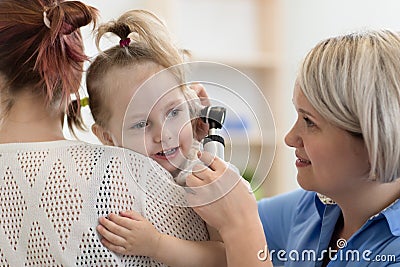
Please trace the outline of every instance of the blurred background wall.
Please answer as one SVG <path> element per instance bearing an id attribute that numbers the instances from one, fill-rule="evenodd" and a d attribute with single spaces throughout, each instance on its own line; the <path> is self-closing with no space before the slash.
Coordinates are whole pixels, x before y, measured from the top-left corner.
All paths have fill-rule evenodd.
<path id="1" fill-rule="evenodd" d="M 292 91 L 298 65 L 307 52 L 319 41 L 331 36 L 348 33 L 355 30 L 385 28 L 400 31 L 400 21 L 399 17 L 400 1 L 396 0 L 334 0 L 184 0 L 116 0 L 112 1 L 90 0 L 81 0 L 99 9 L 101 13 L 101 22 L 116 18 L 126 10 L 138 8 L 143 8 L 153 11 L 164 20 L 180 46 L 191 50 L 196 60 L 208 60 L 226 64 L 243 72 L 255 82 L 270 104 L 275 123 L 276 147 L 271 138 L 272 129 L 263 129 L 263 139 L 254 134 L 247 145 L 251 147 L 249 164 L 244 167 L 240 151 L 240 137 L 232 139 L 232 145 L 238 143 L 237 151 L 232 151 L 232 162 L 239 165 L 242 171 L 247 171 L 262 178 L 268 173 L 269 165 L 268 161 L 275 152 L 272 167 L 266 179 L 258 193 L 259 197 L 277 194 L 297 187 L 294 151 L 284 145 L 283 139 L 285 134 L 290 128 L 296 117 L 296 113 L 292 105 Z M 88 55 L 94 56 L 98 53 L 93 43 L 90 28 L 84 28 L 83 33 Z M 100 143 L 90 132 L 84 133 L 79 132 L 78 137 L 88 142 Z M 92 122 L 88 108 L 83 108 L 86 123 L 90 126 Z M 109 45 L 116 45 L 119 40 L 110 40 Z M 256 101 L 253 106 L 261 105 Z M 72 138 L 66 130 L 67 137 Z M 250 94 L 243 98 L 251 98 Z M 83 85 L 83 95 L 85 90 Z"/>

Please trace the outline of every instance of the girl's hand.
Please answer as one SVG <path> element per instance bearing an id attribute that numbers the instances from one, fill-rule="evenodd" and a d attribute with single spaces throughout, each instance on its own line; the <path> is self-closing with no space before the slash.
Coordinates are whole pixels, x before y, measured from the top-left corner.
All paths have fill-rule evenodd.
<path id="1" fill-rule="evenodd" d="M 152 257 L 156 254 L 160 240 L 162 235 L 156 230 L 152 224 L 138 213 L 133 211 L 120 212 L 120 215 L 110 214 L 107 218 L 103 217 L 99 218 L 99 225 L 97 226 L 97 230 L 102 237 L 101 241 L 104 246 L 115 253 L 127 255 L 139 255 Z"/>

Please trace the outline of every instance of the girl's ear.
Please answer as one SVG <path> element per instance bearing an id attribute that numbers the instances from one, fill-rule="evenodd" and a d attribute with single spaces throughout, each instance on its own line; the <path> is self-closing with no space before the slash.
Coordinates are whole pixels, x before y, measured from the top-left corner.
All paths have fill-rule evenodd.
<path id="1" fill-rule="evenodd" d="M 92 131 L 101 142 L 101 143 L 105 145 L 116 146 L 114 143 L 112 136 L 109 132 L 99 125 L 95 123 L 91 126 Z"/>
<path id="2" fill-rule="evenodd" d="M 201 118 L 197 118 L 193 120 L 192 119 L 193 136 L 197 141 L 201 141 L 203 139 L 207 136 L 209 130 L 209 126 L 207 122 L 206 124 Z"/>

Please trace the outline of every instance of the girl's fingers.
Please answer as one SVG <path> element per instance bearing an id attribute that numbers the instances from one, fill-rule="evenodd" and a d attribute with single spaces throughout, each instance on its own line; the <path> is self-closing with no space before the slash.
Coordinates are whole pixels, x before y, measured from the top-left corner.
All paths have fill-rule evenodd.
<path id="1" fill-rule="evenodd" d="M 120 254 L 124 254 L 126 251 L 125 247 L 116 245 L 110 242 L 107 239 L 103 238 L 102 237 L 101 242 L 107 249 L 108 249 L 116 253 Z"/>
<path id="2" fill-rule="evenodd" d="M 122 216 L 110 213 L 107 219 L 113 223 L 114 224 L 110 224 L 111 229 L 107 227 L 109 230 L 115 233 L 122 232 L 127 229 L 129 230 L 134 228 L 135 220 L 137 220 L 138 216 L 138 214 L 133 212 L 129 214 L 135 218 L 127 217 L 129 216 L 124 216 L 121 214 Z"/>
<path id="3" fill-rule="evenodd" d="M 133 210 L 129 210 L 127 211 L 121 211 L 120 214 L 121 216 L 132 219 L 133 220 L 142 220 L 146 219 L 137 212 Z"/>
<path id="4" fill-rule="evenodd" d="M 100 221 L 101 225 L 98 225 L 96 228 L 99 234 L 105 239 L 109 242 L 113 244 L 121 246 L 121 245 L 125 244 L 126 240 L 122 237 L 119 235 L 112 233 L 114 232 L 109 231 L 109 229 L 105 227 L 101 219 L 108 220 L 104 218 L 100 218 Z"/>

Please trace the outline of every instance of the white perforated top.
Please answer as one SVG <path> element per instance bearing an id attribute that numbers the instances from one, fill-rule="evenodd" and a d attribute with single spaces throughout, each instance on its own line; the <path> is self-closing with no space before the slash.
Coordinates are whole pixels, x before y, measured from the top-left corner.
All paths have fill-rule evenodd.
<path id="1" fill-rule="evenodd" d="M 0 266 L 165 266 L 143 256 L 120 256 L 112 253 L 101 245 L 95 228 L 98 223 L 98 218 L 112 212 L 116 213 L 121 210 L 134 209 L 150 220 L 160 231 L 183 239 L 204 241 L 209 239 L 205 224 L 193 210 L 185 207 L 184 191 L 177 187 L 169 173 L 150 159 L 131 151 L 119 148 L 95 145 L 73 141 L 53 141 L 55 142 L 4 144 L 0 146 Z"/>

